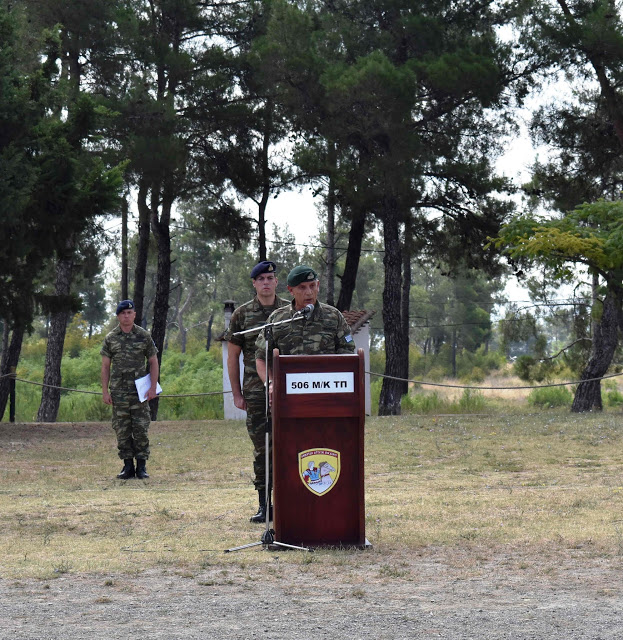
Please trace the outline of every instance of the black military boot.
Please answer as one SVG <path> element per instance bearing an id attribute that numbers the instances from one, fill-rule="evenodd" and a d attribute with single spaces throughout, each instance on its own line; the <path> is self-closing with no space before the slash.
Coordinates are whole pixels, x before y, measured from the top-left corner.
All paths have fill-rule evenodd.
<path id="1" fill-rule="evenodd" d="M 144 479 L 149 478 L 149 476 L 146 471 L 146 459 L 136 459 L 136 477 L 140 479 Z"/>
<path id="2" fill-rule="evenodd" d="M 134 463 L 133 459 L 124 459 L 124 466 L 120 473 L 119 473 L 116 478 L 125 480 L 130 479 L 135 477 L 135 472 Z"/>
<path id="3" fill-rule="evenodd" d="M 266 516 L 265 490 L 259 490 L 258 495 L 259 505 L 257 513 L 250 518 L 250 522 L 259 523 L 265 522 Z"/>
<path id="4" fill-rule="evenodd" d="M 257 513 L 250 518 L 250 522 L 259 523 L 265 522 L 266 518 L 266 512 L 265 489 L 258 490 L 258 497 L 259 505 Z M 269 520 L 272 520 L 273 516 L 273 511 L 272 504 L 270 504 L 270 495 L 269 497 L 269 508 L 270 506 Z"/>

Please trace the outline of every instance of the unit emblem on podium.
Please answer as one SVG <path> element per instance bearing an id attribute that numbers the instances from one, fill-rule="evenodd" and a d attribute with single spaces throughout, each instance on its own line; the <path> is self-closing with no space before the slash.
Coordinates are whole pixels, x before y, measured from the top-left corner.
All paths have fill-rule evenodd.
<path id="1" fill-rule="evenodd" d="M 340 452 L 332 449 L 315 448 L 303 451 L 298 453 L 299 471 L 300 477 L 305 486 L 313 493 L 317 495 L 324 495 L 334 487 L 338 480 L 340 473 Z"/>

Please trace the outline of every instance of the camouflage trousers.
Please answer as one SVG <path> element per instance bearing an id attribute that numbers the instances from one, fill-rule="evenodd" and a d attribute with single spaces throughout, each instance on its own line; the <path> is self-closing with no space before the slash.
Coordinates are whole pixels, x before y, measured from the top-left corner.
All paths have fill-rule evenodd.
<path id="1" fill-rule="evenodd" d="M 117 437 L 118 455 L 122 460 L 134 458 L 147 460 L 150 453 L 148 435 L 148 431 L 151 417 L 148 402 L 140 403 L 136 392 L 127 391 L 111 390 L 113 405 L 112 425 Z"/>
<path id="2" fill-rule="evenodd" d="M 254 455 L 253 467 L 255 476 L 254 481 L 255 488 L 261 491 L 265 490 L 266 484 L 266 465 L 265 456 L 266 452 L 265 411 L 265 394 L 261 392 L 259 393 L 249 393 L 245 394 L 245 398 L 247 405 L 247 418 L 246 422 L 247 430 L 254 447 L 253 455 Z M 272 473 L 272 432 L 269 436 L 269 458 L 270 470 Z"/>

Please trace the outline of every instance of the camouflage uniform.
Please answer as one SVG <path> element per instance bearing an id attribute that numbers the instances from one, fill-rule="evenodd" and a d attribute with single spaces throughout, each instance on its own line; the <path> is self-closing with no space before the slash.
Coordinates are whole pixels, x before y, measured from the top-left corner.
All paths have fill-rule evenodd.
<path id="1" fill-rule="evenodd" d="M 255 346 L 257 333 L 253 332 L 240 336 L 233 336 L 234 333 L 247 330 L 264 325 L 271 314 L 275 310 L 288 305 L 288 301 L 277 297 L 273 306 L 263 306 L 256 295 L 252 300 L 238 307 L 232 315 L 229 327 L 225 335 L 225 340 L 242 348 L 244 369 L 243 380 L 243 395 L 247 405 L 247 415 L 246 424 L 248 432 L 254 447 L 254 461 L 253 465 L 255 478 L 254 485 L 257 490 L 264 490 L 266 483 L 265 452 L 265 417 L 266 403 L 265 388 L 263 383 L 257 374 L 255 362 Z"/>
<path id="2" fill-rule="evenodd" d="M 351 335 L 347 322 L 339 310 L 329 305 L 317 301 L 314 310 L 309 318 L 299 320 L 279 326 L 273 328 L 273 348 L 278 348 L 281 355 L 347 354 L 355 353 L 355 344 Z M 267 320 L 272 323 L 282 321 L 293 317 L 295 310 L 294 301 L 287 307 L 277 310 Z M 256 359 L 265 359 L 265 340 L 262 333 L 256 338 Z M 269 354 L 269 365 L 272 355 L 272 348 Z"/>
<path id="3" fill-rule="evenodd" d="M 135 324 L 129 333 L 123 332 L 119 325 L 105 337 L 100 354 L 111 359 L 112 365 L 109 388 L 113 403 L 112 425 L 116 433 L 120 459 L 126 460 L 133 458 L 148 460 L 150 452 L 149 448 L 148 431 L 150 420 L 149 402 L 140 403 L 134 381 L 149 372 L 146 363 L 151 357 L 157 354 L 157 349 L 149 332 Z"/>

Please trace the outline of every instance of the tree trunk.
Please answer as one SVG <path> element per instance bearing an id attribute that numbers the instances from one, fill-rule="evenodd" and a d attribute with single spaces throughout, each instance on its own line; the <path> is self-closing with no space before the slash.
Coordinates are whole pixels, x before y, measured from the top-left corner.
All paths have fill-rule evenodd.
<path id="1" fill-rule="evenodd" d="M 151 211 L 147 201 L 149 190 L 146 179 L 142 178 L 139 185 L 137 201 L 139 215 L 138 226 L 138 235 L 137 254 L 134 275 L 134 284 L 133 301 L 135 305 L 136 315 L 136 323 L 141 326 L 145 326 L 144 317 L 144 300 L 149 248 Z"/>
<path id="2" fill-rule="evenodd" d="M 402 269 L 401 308 L 401 329 L 400 336 L 403 342 L 402 349 L 406 356 L 403 361 L 402 365 L 404 369 L 400 377 L 404 378 L 404 382 L 401 390 L 402 395 L 408 394 L 409 362 L 409 345 L 410 323 L 409 317 L 410 311 L 411 262 L 411 256 L 412 244 L 409 230 L 405 228 L 405 239 L 403 251 Z"/>
<path id="3" fill-rule="evenodd" d="M 270 97 L 266 99 L 264 128 L 263 135 L 261 158 L 262 178 L 262 190 L 261 197 L 258 207 L 258 230 L 259 262 L 267 260 L 266 237 L 266 210 L 271 191 L 271 173 L 269 157 L 270 149 L 270 143 L 273 127 L 273 101 Z"/>
<path id="4" fill-rule="evenodd" d="M 209 320 L 207 326 L 206 347 L 206 351 L 209 351 L 211 347 L 212 335 L 212 330 L 214 315 L 214 313 L 210 313 Z"/>
<path id="5" fill-rule="evenodd" d="M 164 196 L 160 216 L 158 216 L 155 203 L 152 209 L 151 225 L 157 244 L 157 270 L 156 293 L 154 304 L 154 316 L 151 334 L 158 351 L 158 362 L 161 363 L 166 333 L 169 305 L 171 262 L 170 218 L 173 201 L 172 197 Z M 154 398 L 150 403 L 152 420 L 156 420 L 158 409 L 158 398 Z M 153 201 L 157 201 L 156 195 L 152 193 Z"/>
<path id="6" fill-rule="evenodd" d="M 19 360 L 25 329 L 21 323 L 13 328 L 10 342 L 7 347 L 3 349 L 0 367 L 0 372 L 3 377 L 0 380 L 0 420 L 4 415 L 9 396 L 10 388 L 10 379 L 5 376 L 11 372 L 12 368 L 16 368 Z M 5 325 L 3 337 L 3 346 L 5 343 L 5 337 L 8 342 L 8 325 L 5 320 Z"/>
<path id="7" fill-rule="evenodd" d="M 595 322 L 594 327 L 591 354 L 587 365 L 581 375 L 581 381 L 576 391 L 571 410 L 576 412 L 599 411 L 603 410 L 600 380 L 590 380 L 605 375 L 611 363 L 618 344 L 618 331 L 621 326 L 621 314 L 622 294 L 621 290 L 608 288 L 603 304 L 602 316 L 599 322 Z"/>
<path id="8" fill-rule="evenodd" d="M 327 245 L 327 267 L 326 300 L 327 304 L 334 306 L 335 302 L 335 267 L 336 263 L 335 250 L 335 225 L 336 205 L 335 176 L 337 168 L 336 152 L 334 143 L 329 142 L 328 159 L 330 168 L 327 198 L 327 227 L 326 231 Z"/>
<path id="9" fill-rule="evenodd" d="M 121 299 L 129 299 L 128 274 L 128 253 L 127 249 L 128 227 L 128 198 L 127 196 L 123 198 L 122 207 L 122 223 L 121 246 Z"/>
<path id="10" fill-rule="evenodd" d="M 55 422 L 59 409 L 61 394 L 60 387 L 62 382 L 61 369 L 61 363 L 66 332 L 71 313 L 65 304 L 63 309 L 52 314 L 47 345 L 41 402 L 37 416 L 37 422 Z M 73 260 L 69 258 L 63 258 L 58 261 L 56 272 L 55 296 L 61 301 L 63 298 L 67 299 L 70 293 L 73 267 Z"/>
<path id="11" fill-rule="evenodd" d="M 180 305 L 178 304 L 177 314 L 179 334 L 180 336 L 180 350 L 182 354 L 186 354 L 187 334 L 187 330 L 184 324 L 184 314 L 189 310 L 194 294 L 194 286 L 190 286 L 185 301 Z"/>
<path id="12" fill-rule="evenodd" d="M 383 224 L 385 256 L 383 260 L 385 271 L 385 275 L 383 295 L 383 314 L 386 358 L 385 363 L 385 375 L 395 378 L 401 378 L 404 371 L 404 362 L 408 357 L 404 350 L 404 341 L 401 332 L 401 248 L 399 238 L 399 225 L 394 205 L 385 212 Z M 386 377 L 383 380 L 379 402 L 378 415 L 400 415 L 401 411 L 400 404 L 404 382 Z"/>
<path id="13" fill-rule="evenodd" d="M 365 225 L 366 215 L 363 209 L 354 210 L 349 233 L 349 235 L 345 266 L 343 274 L 341 278 L 341 286 L 339 298 L 336 306 L 341 311 L 350 310 L 355 287 L 365 230 Z"/>

